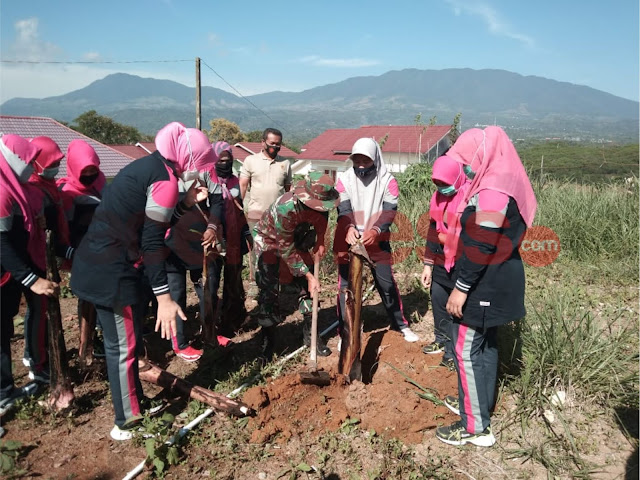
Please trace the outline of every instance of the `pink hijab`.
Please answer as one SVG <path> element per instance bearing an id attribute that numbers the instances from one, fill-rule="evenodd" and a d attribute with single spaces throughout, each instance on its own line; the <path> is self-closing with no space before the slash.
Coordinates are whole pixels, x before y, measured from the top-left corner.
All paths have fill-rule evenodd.
<path id="1" fill-rule="evenodd" d="M 77 139 L 70 142 L 67 151 L 67 176 L 61 179 L 57 180 L 58 187 L 62 186 L 63 200 L 65 211 L 71 208 L 74 198 L 81 195 L 91 195 L 99 197 L 106 183 L 105 175 L 99 169 L 100 163 L 100 159 L 92 146 L 84 140 Z M 81 183 L 80 178 L 84 169 L 91 166 L 98 168 L 98 176 L 94 182 L 90 185 L 85 185 Z"/>
<path id="2" fill-rule="evenodd" d="M 51 138 L 44 136 L 32 138 L 30 142 L 42 151 L 34 162 L 35 169 L 29 180 L 30 184 L 38 188 L 48 196 L 51 201 L 55 204 L 57 217 L 57 229 L 56 233 L 58 242 L 63 245 L 69 245 L 69 230 L 67 220 L 65 215 L 62 196 L 54 179 L 45 178 L 40 175 L 44 169 L 48 168 L 54 163 L 62 160 L 64 156 L 56 142 Z"/>
<path id="3" fill-rule="evenodd" d="M 229 152 L 233 159 L 232 148 L 229 143 L 223 141 L 219 141 L 212 144 L 214 156 L 214 165 L 211 169 L 211 175 L 215 176 L 218 180 L 217 181 L 222 187 L 223 197 L 225 200 L 232 197 L 229 190 L 239 184 L 238 178 L 233 174 L 227 178 L 221 178 L 216 175 L 214 166 L 219 160 L 221 154 L 225 151 Z"/>
<path id="4" fill-rule="evenodd" d="M 449 234 L 449 227 L 458 224 L 460 214 L 457 210 L 459 205 L 464 199 L 471 185 L 471 181 L 466 177 L 461 164 L 447 155 L 443 155 L 434 161 L 432 172 L 432 180 L 442 182 L 448 185 L 453 185 L 457 191 L 454 195 L 450 196 L 443 195 L 437 191 L 432 195 L 429 213 L 431 218 L 435 221 L 437 233 Z M 450 271 L 456 260 L 456 251 L 450 249 L 446 242 L 444 247 L 445 263 L 445 270 Z M 445 224 L 445 213 L 447 220 L 447 224 Z"/>
<path id="5" fill-rule="evenodd" d="M 177 122 L 172 122 L 161 129 L 157 134 L 155 140 L 155 144 L 157 149 L 164 158 L 175 164 L 178 175 L 190 170 L 197 170 L 200 172 L 210 170 L 214 162 L 213 149 L 206 135 L 198 129 L 188 128 Z M 217 177 L 214 172 L 212 176 L 215 182 Z"/>
<path id="6" fill-rule="evenodd" d="M 10 156 L 12 162 L 22 162 L 28 166 L 39 154 L 41 149 L 27 140 L 17 135 L 7 134 L 0 139 L 0 185 L 0 216 L 4 217 L 11 214 L 12 203 L 17 203 L 23 215 L 24 226 L 29 235 L 29 242 L 27 247 L 31 260 L 39 268 L 44 271 L 46 267 L 45 255 L 46 241 L 43 229 L 38 228 L 36 218 L 42 207 L 41 201 L 42 197 L 38 195 L 33 195 L 32 188 L 27 184 L 20 184 L 15 171 L 11 167 L 7 158 Z"/>
<path id="7" fill-rule="evenodd" d="M 514 198 L 520 213 L 527 226 L 531 228 L 537 207 L 536 197 L 528 177 L 520 159 L 510 140 L 502 128 L 495 126 L 490 126 L 483 130 L 475 128 L 465 131 L 446 154 L 463 165 L 469 165 L 476 174 L 462 202 L 458 206 L 457 211 L 461 214 L 470 199 L 479 192 L 483 190 L 491 190 L 500 192 Z M 447 247 L 452 248 L 457 248 L 461 228 L 459 217 L 453 234 L 447 237 Z"/>

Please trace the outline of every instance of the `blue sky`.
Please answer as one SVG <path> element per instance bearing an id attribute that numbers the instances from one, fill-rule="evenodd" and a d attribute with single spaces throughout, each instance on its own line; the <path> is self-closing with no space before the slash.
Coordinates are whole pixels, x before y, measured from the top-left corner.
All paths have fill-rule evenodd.
<path id="1" fill-rule="evenodd" d="M 3 0 L 0 9 L 0 49 L 3 62 L 0 71 L 0 103 L 14 97 L 42 98 L 70 92 L 117 71 L 148 77 L 170 79 L 191 86 L 195 85 L 194 57 L 202 58 L 201 84 L 234 91 L 210 69 L 214 70 L 244 96 L 276 90 L 299 91 L 356 76 L 370 76 L 401 69 L 492 68 L 584 85 L 637 101 L 639 96 L 639 1 L 621 0 L 607 3 L 600 0 L 540 0 L 536 2 L 513 0 L 400 0 L 390 1 L 326 0 L 322 2 L 286 1 L 259 2 L 251 0 L 232 2 L 160 0 L 99 1 Z M 56 64 L 40 62 L 141 62 L 145 63 L 94 63 Z M 39 63 L 8 63 L 12 59 Z"/>

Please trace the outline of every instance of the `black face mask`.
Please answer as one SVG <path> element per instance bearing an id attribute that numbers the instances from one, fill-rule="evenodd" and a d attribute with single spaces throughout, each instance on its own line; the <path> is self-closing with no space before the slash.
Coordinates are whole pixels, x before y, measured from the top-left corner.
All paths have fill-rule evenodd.
<path id="1" fill-rule="evenodd" d="M 79 179 L 81 183 L 85 186 L 90 186 L 98 177 L 99 173 L 96 173 L 92 175 L 81 175 Z"/>
<path id="2" fill-rule="evenodd" d="M 267 154 L 270 158 L 275 159 L 279 152 L 281 148 L 280 146 L 266 146 L 265 150 Z"/>
<path id="3" fill-rule="evenodd" d="M 376 171 L 376 167 L 373 163 L 370 167 L 362 168 L 360 168 L 354 167 L 354 173 L 361 178 L 365 178 L 367 177 Z"/>
<path id="4" fill-rule="evenodd" d="M 228 178 L 232 173 L 232 169 L 233 165 L 232 162 L 219 162 L 215 164 L 215 170 L 218 177 L 223 178 Z"/>

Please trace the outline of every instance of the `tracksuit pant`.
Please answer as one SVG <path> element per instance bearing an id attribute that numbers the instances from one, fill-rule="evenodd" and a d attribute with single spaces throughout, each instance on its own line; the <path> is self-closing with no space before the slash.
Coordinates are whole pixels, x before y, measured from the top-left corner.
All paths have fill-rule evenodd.
<path id="1" fill-rule="evenodd" d="M 490 426 L 490 412 L 494 406 L 498 364 L 497 331 L 498 327 L 483 328 L 469 326 L 454 320 L 451 328 L 454 351 L 454 360 L 458 374 L 459 409 L 462 422 L 468 432 L 473 433 L 480 433 Z"/>
<path id="2" fill-rule="evenodd" d="M 13 378 L 10 342 L 14 332 L 13 318 L 18 314 L 21 296 L 24 294 L 27 305 L 27 312 L 24 323 L 25 357 L 29 360 L 31 369 L 35 372 L 41 372 L 49 368 L 48 362 L 47 297 L 43 295 L 38 295 L 11 278 L 7 283 L 0 288 L 1 295 L 0 366 L 0 394 L 11 391 L 14 383 Z"/>
<path id="3" fill-rule="evenodd" d="M 108 307 L 96 305 L 97 317 L 103 329 L 103 334 L 107 368 L 112 400 L 115 412 L 115 424 L 121 428 L 139 419 L 141 415 L 141 403 L 143 396 L 143 390 L 139 379 L 138 360 L 139 354 L 143 354 L 142 331 L 142 325 L 140 313 L 141 305 L 135 305 Z"/>
<path id="4" fill-rule="evenodd" d="M 446 312 L 446 305 L 452 289 L 436 282 L 432 282 L 430 292 L 434 322 L 435 342 L 444 345 L 444 352 L 443 361 L 445 361 L 453 359 L 453 345 L 451 339 L 452 317 Z"/>
<path id="5" fill-rule="evenodd" d="M 186 299 L 187 283 L 186 279 L 187 269 L 181 262 L 168 260 L 166 264 L 167 278 L 171 297 L 180 307 L 185 313 L 187 305 Z M 217 259 L 209 264 L 208 273 L 211 291 L 213 310 L 216 311 L 218 302 L 218 291 L 222 266 L 222 259 Z M 202 274 L 202 269 L 188 270 L 190 279 L 194 285 L 194 289 L 199 299 L 200 318 L 204 318 L 204 294 L 202 285 L 200 281 Z M 184 335 L 184 321 L 178 316 L 176 316 L 176 326 L 177 332 L 173 332 L 172 339 L 172 346 L 174 350 L 182 349 L 186 348 L 189 344 Z"/>

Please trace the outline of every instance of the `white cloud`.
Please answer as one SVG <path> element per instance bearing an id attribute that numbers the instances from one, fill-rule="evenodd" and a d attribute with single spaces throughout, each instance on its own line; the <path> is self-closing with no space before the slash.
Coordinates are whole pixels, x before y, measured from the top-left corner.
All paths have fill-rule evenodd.
<path id="1" fill-rule="evenodd" d="M 101 55 L 97 52 L 88 52 L 83 55 L 84 60 L 89 61 L 97 61 L 95 62 L 102 60 L 102 59 Z"/>
<path id="2" fill-rule="evenodd" d="M 17 59 L 34 62 L 39 61 L 52 61 L 59 60 L 63 52 L 61 48 L 49 42 L 44 42 L 39 38 L 38 25 L 39 21 L 35 17 L 17 21 L 14 25 L 16 36 L 15 42 L 8 47 L 6 59 Z"/>
<path id="3" fill-rule="evenodd" d="M 463 0 L 444 0 L 452 6 L 455 15 L 458 16 L 465 14 L 480 17 L 484 22 L 491 33 L 498 36 L 502 36 L 513 39 L 520 42 L 526 46 L 531 48 L 535 47 L 535 40 L 530 36 L 514 31 L 513 27 L 508 22 L 502 18 L 498 12 L 489 5 L 479 2 L 471 2 Z"/>
<path id="4" fill-rule="evenodd" d="M 376 60 L 372 60 L 356 58 L 346 59 L 335 59 L 325 58 L 315 55 L 308 56 L 303 57 L 298 60 L 300 63 L 304 63 L 316 66 L 333 67 L 343 68 L 366 67 L 378 65 L 381 63 Z"/>

